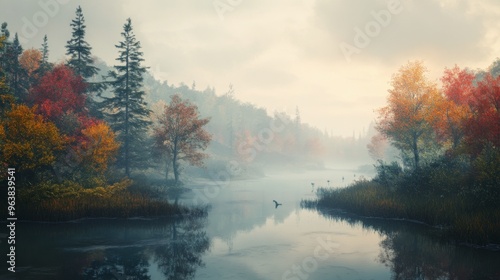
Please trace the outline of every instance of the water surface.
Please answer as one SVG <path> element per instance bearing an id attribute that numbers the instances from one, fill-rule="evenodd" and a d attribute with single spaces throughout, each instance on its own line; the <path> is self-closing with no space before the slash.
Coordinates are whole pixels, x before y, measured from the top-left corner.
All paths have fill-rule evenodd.
<path id="1" fill-rule="evenodd" d="M 314 198 L 318 186 L 344 186 L 363 175 L 350 170 L 324 170 L 289 174 L 278 174 L 255 180 L 238 180 L 222 183 L 199 181 L 188 185 L 193 191 L 184 193 L 177 202 L 188 205 L 203 203 L 211 204 L 207 217 L 180 219 L 87 220 L 61 224 L 19 223 L 17 230 L 17 278 L 13 278 L 4 269 L 0 276 L 7 279 L 390 279 L 500 279 L 500 253 L 459 246 L 436 239 L 427 226 L 405 222 L 363 218 L 334 212 L 320 212 L 300 208 L 301 199 Z M 2 252 L 6 252 L 6 242 L 1 243 Z M 282 204 L 276 208 L 272 200 L 276 200 Z"/>

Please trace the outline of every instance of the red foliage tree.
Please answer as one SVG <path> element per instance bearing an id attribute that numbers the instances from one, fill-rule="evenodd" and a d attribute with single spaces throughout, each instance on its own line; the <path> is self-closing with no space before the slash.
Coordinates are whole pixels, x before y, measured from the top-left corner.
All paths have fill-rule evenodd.
<path id="1" fill-rule="evenodd" d="M 441 80 L 443 84 L 443 92 L 446 97 L 450 100 L 459 105 L 467 104 L 474 90 L 473 82 L 474 78 L 474 74 L 470 72 L 465 69 L 460 69 L 456 64 L 453 68 L 449 69 L 445 69 L 444 74 Z"/>
<path id="2" fill-rule="evenodd" d="M 52 120 L 56 120 L 66 113 L 79 113 L 85 111 L 85 97 L 84 93 L 86 85 L 80 76 L 74 74 L 74 72 L 68 67 L 63 65 L 59 65 L 42 77 L 38 85 L 33 88 L 32 93 L 32 99 L 35 104 L 38 105 L 38 112 L 47 118 Z"/>
<path id="3" fill-rule="evenodd" d="M 437 134 L 441 140 L 450 141 L 453 148 L 455 149 L 460 144 L 465 133 L 465 123 L 471 114 L 469 103 L 471 100 L 475 88 L 473 84 L 474 77 L 473 73 L 455 66 L 454 68 L 449 69 L 445 69 L 444 74 L 441 80 L 443 84 L 442 89 L 445 98 L 437 107 L 439 117 L 435 125 Z"/>
<path id="4" fill-rule="evenodd" d="M 494 78 L 491 74 L 487 74 L 483 80 L 478 83 L 470 98 L 469 103 L 472 113 L 466 124 L 466 141 L 474 154 L 480 153 L 487 143 L 496 147 L 500 147 L 500 76 Z"/>

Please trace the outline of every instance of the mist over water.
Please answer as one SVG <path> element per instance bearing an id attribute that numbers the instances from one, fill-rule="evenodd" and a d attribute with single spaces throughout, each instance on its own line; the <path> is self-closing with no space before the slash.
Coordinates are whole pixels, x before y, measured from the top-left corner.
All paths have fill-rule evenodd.
<path id="1" fill-rule="evenodd" d="M 233 180 L 221 187 L 217 194 L 209 198 L 208 216 L 181 220 L 164 219 L 100 220 L 85 220 L 69 223 L 52 224 L 38 223 L 20 223 L 19 228 L 19 250 L 20 262 L 18 277 L 42 279 L 107 279 L 113 275 L 122 275 L 138 279 L 387 279 L 398 276 L 409 279 L 425 276 L 432 279 L 462 275 L 495 277 L 499 275 L 500 256 L 495 252 L 477 250 L 440 241 L 428 235 L 427 226 L 400 221 L 387 221 L 380 219 L 367 219 L 337 212 L 322 212 L 301 208 L 300 200 L 315 198 L 316 188 L 325 186 L 340 187 L 353 181 L 357 178 L 370 175 L 346 168 L 290 173 L 274 173 L 260 179 L 246 180 Z M 194 196 L 215 182 L 201 180 L 189 186 L 192 190 L 181 195 L 178 200 L 179 204 L 191 205 L 195 204 Z M 282 204 L 276 208 L 274 200 Z"/>

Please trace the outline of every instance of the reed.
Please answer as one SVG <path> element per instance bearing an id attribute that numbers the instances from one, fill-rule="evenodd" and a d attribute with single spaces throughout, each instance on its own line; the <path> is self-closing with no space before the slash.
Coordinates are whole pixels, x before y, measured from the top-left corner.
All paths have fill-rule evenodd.
<path id="1" fill-rule="evenodd" d="M 478 205 L 476 199 L 460 194 L 441 196 L 433 194 L 426 194 L 416 195 L 412 193 L 394 191 L 374 181 L 359 181 L 346 188 L 340 189 L 322 189 L 318 191 L 318 201 L 304 201 L 303 205 L 307 207 L 336 208 L 363 216 L 372 217 L 396 218 L 420 221 L 429 225 L 441 228 L 440 235 L 456 241 L 477 244 L 486 244 L 491 243 L 500 244 L 500 207 L 489 204 Z"/>
<path id="2" fill-rule="evenodd" d="M 130 191 L 128 188 L 131 184 L 131 181 L 123 181 L 110 186 L 86 189 L 74 182 L 66 182 L 59 184 L 54 184 L 46 183 L 24 190 L 19 194 L 17 214 L 20 220 L 43 221 L 59 222 L 85 218 L 116 218 L 149 217 L 188 215 L 198 215 L 203 214 L 203 209 L 189 208 L 183 206 L 171 204 L 167 200 L 145 194 Z"/>

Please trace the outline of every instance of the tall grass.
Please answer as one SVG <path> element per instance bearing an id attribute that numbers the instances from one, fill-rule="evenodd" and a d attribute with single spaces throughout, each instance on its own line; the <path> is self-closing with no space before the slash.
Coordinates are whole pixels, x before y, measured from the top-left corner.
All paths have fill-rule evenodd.
<path id="1" fill-rule="evenodd" d="M 146 192 L 141 193 L 137 191 L 137 187 L 132 190 L 128 190 L 132 183 L 129 179 L 110 186 L 87 189 L 74 182 L 66 182 L 59 184 L 44 183 L 19 192 L 19 198 L 17 201 L 17 212 L 16 216 L 21 220 L 44 221 L 65 221 L 86 218 L 120 218 L 143 217 L 153 217 L 183 215 L 204 215 L 204 209 L 198 208 L 189 208 L 182 206 L 171 204 L 166 200 L 151 195 Z"/>
<path id="2" fill-rule="evenodd" d="M 99 217 L 116 218 L 145 217 L 152 217 L 184 214 L 190 211 L 186 208 L 172 205 L 165 201 L 152 200 L 151 198 L 124 193 L 115 196 L 111 198 L 95 197 L 88 196 L 84 197 L 75 197 L 53 198 L 37 203 L 23 204 L 19 209 L 19 218 L 23 220 L 50 221 L 64 221 L 85 218 L 95 218 Z"/>
<path id="3" fill-rule="evenodd" d="M 473 198 L 459 194 L 442 196 L 433 193 L 416 195 L 416 193 L 395 191 L 374 181 L 359 181 L 348 187 L 341 189 L 321 189 L 318 193 L 319 197 L 317 201 L 304 201 L 303 205 L 307 207 L 332 208 L 346 210 L 364 216 L 406 219 L 419 221 L 442 229 L 440 232 L 442 236 L 461 242 L 480 244 L 496 243 L 500 245 L 500 207 L 489 205 L 479 205 Z"/>

